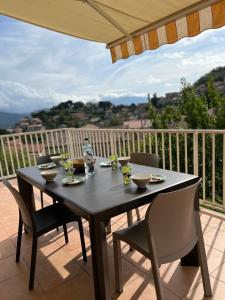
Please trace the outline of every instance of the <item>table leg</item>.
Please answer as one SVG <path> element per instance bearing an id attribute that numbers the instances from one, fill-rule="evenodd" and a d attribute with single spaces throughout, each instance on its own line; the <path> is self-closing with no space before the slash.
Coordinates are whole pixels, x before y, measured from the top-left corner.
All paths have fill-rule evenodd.
<path id="1" fill-rule="evenodd" d="M 28 207 L 31 211 L 35 211 L 35 204 L 34 199 L 33 186 L 18 175 L 17 174 L 17 179 L 19 191 L 22 196 Z"/>
<path id="2" fill-rule="evenodd" d="M 109 280 L 108 262 L 107 251 L 107 244 L 106 237 L 105 222 L 98 221 L 93 218 L 89 223 L 91 244 L 92 256 L 93 274 L 95 293 L 95 300 L 107 300 L 111 299 L 111 296 Z"/>
<path id="3" fill-rule="evenodd" d="M 191 266 L 195 267 L 200 266 L 199 261 L 198 253 L 197 244 L 196 245 L 187 255 L 182 258 L 181 259 L 181 265 L 184 266 Z"/>

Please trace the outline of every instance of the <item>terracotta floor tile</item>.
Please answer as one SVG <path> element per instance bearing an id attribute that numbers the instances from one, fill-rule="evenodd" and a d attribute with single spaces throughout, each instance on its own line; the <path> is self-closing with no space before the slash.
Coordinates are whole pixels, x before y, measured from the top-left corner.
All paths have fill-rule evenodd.
<path id="1" fill-rule="evenodd" d="M 0 299 L 3 300 L 48 300 L 46 296 L 45 296 L 38 283 L 36 282 L 35 282 L 33 291 L 29 291 L 28 286 L 28 274 L 22 273 L 20 274 L 0 283 Z"/>
<path id="2" fill-rule="evenodd" d="M 223 252 L 225 252 L 225 231 L 221 231 L 219 227 L 218 228 L 214 228 L 208 231 L 204 236 L 204 241 L 206 245 L 214 248 Z"/>
<path id="3" fill-rule="evenodd" d="M 15 257 L 14 255 L 1 259 L 0 262 L 0 282 L 1 282 L 21 273 L 26 272 L 28 270 L 25 263 L 21 257 L 21 259 L 19 263 L 16 263 L 15 261 Z"/>
<path id="4" fill-rule="evenodd" d="M 33 292 L 28 292 L 28 283 L 31 249 L 31 237 L 23 233 L 20 265 L 15 263 L 15 254 L 18 225 L 18 207 L 10 194 L 0 182 L 0 198 L 5 200 L 0 202 L 0 300 L 27 300 L 32 299 L 49 300 L 66 299 L 90 300 L 94 299 L 91 254 L 89 234 L 89 225 L 87 221 L 83 220 L 88 259 L 87 263 L 83 264 L 78 227 L 75 223 L 68 224 L 69 244 L 65 245 L 62 227 L 59 232 L 55 230 L 39 239 L 35 284 L 35 288 Z M 129 252 L 129 245 L 122 244 L 123 260 L 123 272 L 124 292 L 120 295 L 115 294 L 113 249 L 112 244 L 112 234 L 108 234 L 107 239 L 108 246 L 110 287 L 113 299 L 134 300 L 156 299 L 154 284 L 151 271 L 151 263 L 136 251 Z M 223 299 L 225 292 L 225 221 L 217 215 L 202 213 L 201 219 L 205 242 L 209 268 L 214 292 L 214 299 L 218 300 Z M 166 300 L 189 299 L 203 299 L 202 283 L 199 269 L 180 266 L 179 261 L 161 266 L 160 273 L 163 281 Z M 123 214 L 112 219 L 112 232 L 127 226 L 127 214 Z M 36 189 L 34 190 L 37 208 L 40 208 L 40 192 Z M 52 204 L 52 199 L 44 194 L 44 206 Z M 142 219 L 144 217 L 148 204 L 139 209 Z M 133 209 L 133 217 L 136 222 L 136 213 Z M 16 185 L 16 180 L 12 180 L 13 184 Z"/>
<path id="5" fill-rule="evenodd" d="M 160 268 L 160 274 L 163 281 L 166 287 L 181 297 L 187 295 L 188 291 L 200 281 L 201 281 L 201 276 L 200 269 L 193 268 L 189 267 L 180 267 L 180 262 L 179 260 L 172 263 L 163 265 Z M 134 265 L 148 276 L 152 277 L 151 266 L 151 262 L 147 259 L 137 251 L 128 251 L 122 256 L 127 260 Z M 225 257 L 223 253 L 217 250 L 212 248 L 206 247 L 206 251 L 207 257 L 208 262 L 209 272 L 212 272 L 225 261 Z"/>
<path id="6" fill-rule="evenodd" d="M 57 252 L 57 251 L 63 247 L 59 246 L 56 242 L 48 242 L 50 243 L 46 243 L 38 244 L 37 257 L 37 264 L 40 265 L 45 262 L 46 262 L 46 258 L 47 259 Z M 26 246 L 28 247 L 21 247 L 21 254 L 24 260 L 28 266 L 30 265 L 31 251 L 31 245 L 30 247 Z"/>
<path id="7" fill-rule="evenodd" d="M 63 283 L 57 287 L 54 287 L 46 292 L 46 294 L 49 300 L 63 300 L 61 299 L 70 300 L 78 299 L 81 300 L 94 300 L 94 292 L 92 279 L 88 274 L 84 272 L 80 274 Z"/>
<path id="8" fill-rule="evenodd" d="M 60 231 L 58 234 L 56 231 L 52 233 L 51 234 L 57 243 L 62 246 L 65 246 L 65 249 L 69 251 L 76 252 L 81 252 L 80 234 L 79 233 L 78 226 L 75 224 L 77 223 L 71 223 L 67 225 L 68 231 L 69 244 L 65 244 L 65 238 L 62 230 L 60 227 Z M 89 230 L 85 228 L 84 229 L 84 234 L 86 247 L 88 247 L 89 244 L 90 246 L 89 234 Z"/>
<path id="9" fill-rule="evenodd" d="M 223 264 L 219 266 L 219 267 L 214 270 L 215 271 L 211 273 L 211 276 L 217 279 L 217 280 L 222 281 L 225 285 L 225 263 L 223 263 Z"/>
<path id="10" fill-rule="evenodd" d="M 65 281 L 70 279 L 79 274 L 84 272 L 80 266 L 76 262 L 74 259 L 64 259 L 62 262 L 58 263 L 51 263 L 48 259 L 46 262 L 39 266 L 37 266 L 36 273 L 36 278 L 40 284 L 43 290 L 46 291 L 52 288 L 60 285 L 64 283 Z"/>
<path id="11" fill-rule="evenodd" d="M 6 240 L 8 236 L 3 226 L 0 224 L 0 242 L 5 240 L 5 238 Z"/>
<path id="12" fill-rule="evenodd" d="M 213 300 L 222 300 L 224 299 L 225 291 L 225 284 L 219 281 L 212 277 L 210 277 L 211 285 L 212 289 L 213 297 L 209 298 L 210 297 L 204 297 L 204 294 L 203 287 L 202 283 L 198 284 L 198 286 L 197 286 L 191 290 L 185 299 L 200 300 L 212 299 Z"/>
<path id="13" fill-rule="evenodd" d="M 123 293 L 119 294 L 115 293 L 113 293 L 112 297 L 113 299 L 124 300 L 132 299 L 133 300 L 149 300 L 149 299 L 153 300 L 157 300 L 156 295 L 155 288 L 153 280 L 148 277 L 144 276 L 143 277 L 139 277 L 134 280 L 134 281 L 127 283 L 123 290 Z M 164 292 L 164 296 L 166 300 L 177 300 L 182 299 L 164 287 L 163 292 Z"/>
<path id="14" fill-rule="evenodd" d="M 207 210 L 204 214 L 204 210 L 201 215 L 201 219 L 202 223 L 208 224 L 206 225 L 211 227 L 218 228 L 219 226 L 220 230 L 221 230 L 225 231 L 225 215 L 220 214 L 215 212 L 216 213 L 211 214 Z"/>
<path id="15" fill-rule="evenodd" d="M 14 255 L 15 257 L 16 249 L 16 248 L 12 241 L 6 237 L 4 240 L 0 241 L 0 259 L 5 258 L 9 256 Z"/>

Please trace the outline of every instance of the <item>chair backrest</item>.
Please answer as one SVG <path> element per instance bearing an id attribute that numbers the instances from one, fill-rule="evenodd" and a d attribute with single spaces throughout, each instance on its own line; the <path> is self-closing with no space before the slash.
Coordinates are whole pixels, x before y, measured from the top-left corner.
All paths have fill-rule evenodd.
<path id="1" fill-rule="evenodd" d="M 3 183 L 10 191 L 14 197 L 16 201 L 19 208 L 19 210 L 21 214 L 23 222 L 27 229 L 31 230 L 32 232 L 33 228 L 33 224 L 34 224 L 32 220 L 32 214 L 27 207 L 21 195 L 20 194 L 7 180 L 3 179 Z"/>
<path id="2" fill-rule="evenodd" d="M 159 262 L 164 263 L 170 262 L 184 256 L 192 250 L 197 241 L 196 217 L 198 213 L 197 206 L 198 208 L 198 190 L 201 180 L 198 181 L 198 182 L 188 187 L 171 192 L 165 193 L 160 193 L 152 202 L 147 211 L 145 216 L 148 241 L 150 252 L 152 252 L 152 247 L 154 247 Z"/>
<path id="3" fill-rule="evenodd" d="M 39 165 L 51 162 L 50 156 L 49 155 L 45 155 L 43 156 L 39 156 L 36 158 L 37 164 L 38 165 Z"/>
<path id="4" fill-rule="evenodd" d="M 131 158 L 130 162 L 133 163 L 146 166 L 155 167 L 159 167 L 159 156 L 155 154 L 144 153 L 140 152 L 134 152 L 136 153 L 131 153 Z"/>

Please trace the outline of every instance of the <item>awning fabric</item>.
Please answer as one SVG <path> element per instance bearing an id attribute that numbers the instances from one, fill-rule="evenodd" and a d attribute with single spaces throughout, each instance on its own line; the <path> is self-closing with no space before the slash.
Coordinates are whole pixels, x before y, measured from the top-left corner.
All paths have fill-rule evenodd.
<path id="1" fill-rule="evenodd" d="M 111 52 L 112 60 L 114 62 L 122 58 L 127 58 L 132 55 L 139 54 L 148 49 L 155 49 L 166 43 L 171 44 L 186 36 L 194 36 L 206 29 L 222 27 L 225 23 L 225 0 L 165 0 L 161 1 L 157 0 L 0 0 L 0 14 L 14 18 L 49 29 L 69 35 L 93 41 L 105 43 Z"/>
<path id="2" fill-rule="evenodd" d="M 112 61 L 115 62 L 120 59 L 125 59 L 132 55 L 136 55 L 141 53 L 147 50 L 152 50 L 157 48 L 164 44 L 172 44 L 185 37 L 192 37 L 197 35 L 207 29 L 213 29 L 221 27 L 225 25 L 225 0 L 216 3 L 200 10 L 194 12 L 183 17 L 162 25 L 152 30 L 146 32 L 137 36 L 133 39 L 128 41 L 123 42 L 114 47 L 110 47 Z"/>

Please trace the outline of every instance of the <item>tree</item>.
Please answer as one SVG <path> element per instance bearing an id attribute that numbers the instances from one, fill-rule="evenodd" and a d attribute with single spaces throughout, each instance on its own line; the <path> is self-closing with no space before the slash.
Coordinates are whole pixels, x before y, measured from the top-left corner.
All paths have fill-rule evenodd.
<path id="1" fill-rule="evenodd" d="M 176 123 L 177 125 L 181 118 L 181 114 L 178 108 L 174 106 L 168 106 L 164 108 L 160 117 L 161 121 L 161 128 L 167 129 L 166 128 L 176 127 Z"/>
<path id="2" fill-rule="evenodd" d="M 149 104 L 151 101 L 150 93 L 148 93 L 147 98 Z"/>
<path id="3" fill-rule="evenodd" d="M 210 75 L 207 79 L 206 85 L 207 89 L 205 93 L 205 97 L 206 96 L 209 108 L 217 108 L 219 105 L 220 107 L 221 97 L 218 91 L 215 86 L 212 75 L 211 77 Z"/>
<path id="4" fill-rule="evenodd" d="M 130 108 L 131 112 L 135 113 L 134 112 L 136 111 L 137 107 L 137 105 L 133 103 L 130 105 Z"/>
<path id="5" fill-rule="evenodd" d="M 149 103 L 148 110 L 149 114 L 149 118 L 152 124 L 152 127 L 155 128 L 161 128 L 161 126 L 160 117 L 159 119 L 155 108 L 152 104 L 153 103 Z"/>
<path id="6" fill-rule="evenodd" d="M 8 130 L 0 128 L 0 135 L 6 135 L 11 133 L 8 131 Z"/>
<path id="7" fill-rule="evenodd" d="M 151 97 L 151 102 L 154 107 L 157 108 L 159 104 L 159 98 L 158 98 L 156 93 L 154 93 L 152 99 Z"/>
<path id="8" fill-rule="evenodd" d="M 98 104 L 99 108 L 103 109 L 103 111 L 106 111 L 111 108 L 112 104 L 111 102 L 107 101 L 100 101 Z"/>
<path id="9" fill-rule="evenodd" d="M 81 109 L 85 107 L 83 106 L 85 106 L 83 102 L 79 101 L 75 102 L 73 104 L 73 110 L 76 111 Z"/>
<path id="10" fill-rule="evenodd" d="M 121 124 L 119 119 L 117 117 L 113 117 L 110 122 L 110 125 L 113 126 L 117 126 Z"/>
<path id="11" fill-rule="evenodd" d="M 194 87 L 188 84 L 187 84 L 186 80 L 182 79 L 181 80 L 182 88 L 181 93 L 182 91 L 182 95 L 180 105 L 180 109 L 181 113 L 185 116 L 185 121 L 187 122 L 188 128 L 195 129 L 204 129 L 211 128 L 210 115 L 209 117 L 208 108 L 209 110 L 207 98 L 203 95 L 198 95 Z"/>
<path id="12" fill-rule="evenodd" d="M 60 109 L 58 110 L 64 109 L 68 109 L 73 106 L 73 104 L 72 100 L 69 100 L 65 102 L 61 102 L 57 107 L 56 105 L 56 109 Z"/>

